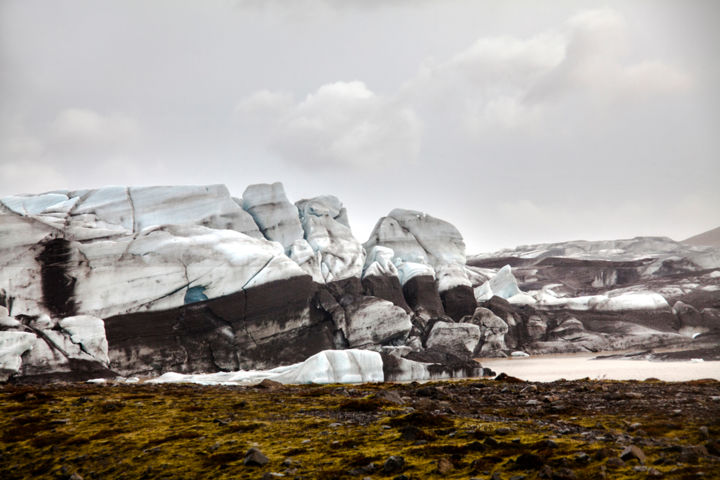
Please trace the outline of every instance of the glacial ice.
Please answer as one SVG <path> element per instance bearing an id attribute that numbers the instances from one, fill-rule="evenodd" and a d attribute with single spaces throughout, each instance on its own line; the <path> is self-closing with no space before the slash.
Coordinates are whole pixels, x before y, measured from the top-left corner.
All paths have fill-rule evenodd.
<path id="1" fill-rule="evenodd" d="M 509 265 L 506 265 L 501 268 L 495 276 L 489 280 L 489 285 L 494 294 L 506 299 L 515 295 L 521 293 L 516 280 Z"/>
<path id="2" fill-rule="evenodd" d="M 523 293 L 519 288 L 516 280 L 512 272 L 510 265 L 504 265 L 497 273 L 484 283 L 474 289 L 475 296 L 478 302 L 490 299 L 493 296 L 498 296 L 502 298 L 507 299 Z M 528 300 L 524 298 L 522 300 Z"/>
<path id="3" fill-rule="evenodd" d="M 502 268 L 489 280 L 473 289 L 477 302 L 487 301 L 494 295 L 507 299 L 509 303 L 517 305 L 531 305 L 537 308 L 565 308 L 570 310 L 589 311 L 655 310 L 669 307 L 667 301 L 661 294 L 654 292 L 610 292 L 603 294 L 572 297 L 557 295 L 552 289 L 552 285 L 547 285 L 539 291 L 524 292 L 520 289 L 509 265 Z"/>
<path id="4" fill-rule="evenodd" d="M 299 363 L 263 371 L 257 370 L 203 374 L 184 374 L 169 372 L 147 382 L 150 383 L 196 383 L 208 385 L 218 384 L 233 385 L 245 385 L 258 383 L 264 379 L 268 379 L 287 384 L 313 384 L 383 382 L 384 378 L 382 358 L 379 353 L 367 350 L 350 349 L 346 350 L 328 350 L 320 352 Z"/>
<path id="5" fill-rule="evenodd" d="M 303 238 L 293 242 L 289 248 L 288 254 L 289 258 L 295 262 L 303 271 L 312 277 L 313 281 L 319 283 L 323 283 L 324 281 L 321 270 L 321 257 L 320 252 L 316 252 L 308 242 Z"/>
<path id="6" fill-rule="evenodd" d="M 430 276 L 435 278 L 435 272 L 432 266 L 424 263 L 404 261 L 396 258 L 395 263 L 398 274 L 399 282 L 403 285 L 416 276 Z"/>
<path id="7" fill-rule="evenodd" d="M 109 365 L 108 350 L 108 344 L 105 333 L 105 329 L 103 320 L 99 318 L 86 315 L 79 315 L 81 316 L 67 317 L 59 322 L 60 327 L 69 333 L 71 341 L 76 344 L 81 346 L 81 349 L 105 365 Z"/>
<path id="8" fill-rule="evenodd" d="M 321 196 L 310 199 L 298 201 L 296 205 L 304 232 L 304 237 L 315 252 L 319 253 L 321 274 L 324 281 L 329 282 L 340 280 L 351 277 L 360 277 L 365 260 L 365 253 L 362 246 L 354 237 L 348 224 L 347 213 L 341 202 L 335 196 Z"/>
<path id="9" fill-rule="evenodd" d="M 398 276 L 398 270 L 393 262 L 394 252 L 391 248 L 380 246 L 374 246 L 367 254 L 362 276 L 363 278 L 374 275 L 379 276 Z"/>
<path id="10" fill-rule="evenodd" d="M 574 297 L 561 297 L 555 296 L 550 289 L 543 289 L 533 295 L 537 301 L 535 307 L 540 308 L 565 308 L 571 310 L 586 311 L 590 310 L 599 311 L 647 310 L 655 310 L 669 308 L 667 301 L 663 296 L 655 292 L 626 292 L 615 295 L 611 291 L 609 296 L 605 294 Z"/>
<path id="11" fill-rule="evenodd" d="M 21 356 L 35 345 L 36 337 L 34 334 L 28 332 L 12 331 L 0 331 L 0 381 L 5 381 L 12 374 L 16 372 L 20 369 L 22 362 Z"/>
<path id="12" fill-rule="evenodd" d="M 165 309 L 183 305 L 188 288 L 202 286 L 204 295 L 212 299 L 275 280 L 285 279 L 304 274 L 302 270 L 284 254 L 280 244 L 252 238 L 231 230 L 218 230 L 195 226 L 167 226 L 143 231 L 133 239 L 127 237 L 124 241 L 100 242 L 77 246 L 91 267 L 85 278 L 79 277 L 76 287 L 76 295 L 81 300 L 79 312 L 105 318 L 116 314 L 137 311 Z M 118 283 L 124 285 L 122 289 L 117 288 Z"/>
<path id="13" fill-rule="evenodd" d="M 394 209 L 385 217 L 381 218 L 375 226 L 368 241 L 364 244 L 367 251 L 371 251 L 376 245 L 392 249 L 394 253 L 393 263 L 397 266 L 401 285 L 417 275 L 434 275 L 441 272 L 437 277 L 439 292 L 461 285 L 471 286 L 464 268 L 465 264 L 465 244 L 459 231 L 451 224 L 422 212 L 402 209 Z"/>
<path id="14" fill-rule="evenodd" d="M 248 186 L 242 196 L 243 207 L 253 218 L 263 235 L 269 240 L 279 242 L 283 247 L 287 251 L 296 240 L 304 238 L 304 234 L 296 206 L 288 201 L 282 184 L 277 182 L 272 184 L 258 184 Z"/>
<path id="15" fill-rule="evenodd" d="M 325 350 L 314 355 L 302 362 L 269 370 L 256 370 L 202 374 L 185 374 L 168 372 L 146 383 L 194 383 L 206 385 L 254 385 L 267 378 L 284 384 L 313 384 L 356 383 L 394 381 L 422 381 L 449 378 L 447 373 L 430 371 L 430 364 L 394 357 L 392 378 L 385 379 L 383 359 L 380 353 L 367 350 L 350 349 L 346 350 Z"/>

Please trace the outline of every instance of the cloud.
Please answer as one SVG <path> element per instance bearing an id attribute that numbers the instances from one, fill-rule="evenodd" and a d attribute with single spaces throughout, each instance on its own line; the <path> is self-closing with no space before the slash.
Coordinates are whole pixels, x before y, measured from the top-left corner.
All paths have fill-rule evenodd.
<path id="1" fill-rule="evenodd" d="M 60 172 L 56 166 L 46 162 L 28 162 L 24 160 L 18 160 L 16 161 L 5 161 L 0 164 L 0 192 L 15 193 L 37 193 L 57 189 L 59 185 L 68 185 L 68 179 Z"/>
<path id="2" fill-rule="evenodd" d="M 611 8 L 583 12 L 568 19 L 563 26 L 526 38 L 508 36 L 482 37 L 446 61 L 426 64 L 422 67 L 418 76 L 408 82 L 405 93 L 411 103 L 430 102 L 432 109 L 461 113 L 460 123 L 471 136 L 494 130 L 536 129 L 562 118 L 555 110 L 567 107 L 567 102 L 574 102 L 571 110 L 588 112 L 599 111 L 620 102 L 642 102 L 661 95 L 681 94 L 692 87 L 692 76 L 678 68 L 653 59 L 628 60 L 632 51 L 628 24 L 621 14 Z"/>
<path id="3" fill-rule="evenodd" d="M 567 21 L 565 34 L 566 54 L 562 61 L 554 68 L 546 73 L 527 93 L 526 101 L 535 102 L 553 101 L 553 97 L 560 97 L 575 93 L 580 93 L 603 101 L 628 100 L 662 94 L 682 93 L 692 86 L 691 76 L 675 67 L 653 60 L 628 61 L 631 48 L 629 27 L 624 17 L 609 8 L 584 12 L 574 16 Z"/>
<path id="4" fill-rule="evenodd" d="M 139 164 L 134 166 L 131 158 L 124 155 L 137 145 L 140 138 L 139 123 L 131 117 L 121 114 L 102 114 L 92 110 L 79 108 L 70 108 L 58 111 L 50 121 L 33 129 L 28 128 L 27 122 L 15 120 L 4 136 L 0 136 L 0 192 L 40 192 L 76 184 L 77 180 L 70 178 L 67 172 L 81 170 L 83 175 L 89 178 L 105 176 L 114 179 L 140 168 Z"/>
<path id="5" fill-rule="evenodd" d="M 132 145 L 138 141 L 140 130 L 138 124 L 133 118 L 122 114 L 114 114 L 104 115 L 88 109 L 71 108 L 59 112 L 50 127 L 50 142 L 64 149 L 73 150 L 114 150 Z"/>
<path id="6" fill-rule="evenodd" d="M 236 110 L 248 120 L 254 120 L 256 124 L 263 123 L 267 147 L 288 160 L 310 166 L 356 166 L 380 165 L 384 163 L 412 162 L 417 155 L 420 147 L 421 124 L 415 112 L 407 106 L 373 92 L 361 81 L 331 83 L 324 85 L 301 101 L 295 101 L 287 94 L 279 92 L 260 91 L 241 101 Z"/>
<path id="7" fill-rule="evenodd" d="M 510 36 L 480 37 L 467 47 L 441 61 L 427 61 L 398 91 L 379 96 L 360 81 L 327 83 L 298 102 L 289 92 L 261 90 L 243 99 L 236 107 L 249 138 L 289 161 L 305 165 L 359 166 L 409 162 L 418 157 L 425 135 L 445 131 L 443 142 L 458 141 L 485 142 L 497 134 L 512 132 L 541 137 L 560 131 L 571 137 L 578 128 L 593 128 L 588 124 L 596 115 L 619 116 L 629 104 L 646 104 L 659 96 L 681 94 L 692 86 L 690 74 L 655 59 L 629 59 L 632 52 L 629 27 L 624 17 L 613 9 L 589 10 L 573 16 L 556 28 L 524 38 Z"/>

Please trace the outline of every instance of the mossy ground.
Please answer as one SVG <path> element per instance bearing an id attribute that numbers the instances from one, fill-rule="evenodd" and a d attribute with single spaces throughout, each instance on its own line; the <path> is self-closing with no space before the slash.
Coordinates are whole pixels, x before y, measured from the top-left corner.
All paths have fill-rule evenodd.
<path id="1" fill-rule="evenodd" d="M 395 384 L 258 387 L 205 387 L 194 385 L 98 385 L 0 386 L 0 479 L 37 478 L 130 479 L 147 478 L 270 478 L 271 471 L 289 478 L 394 478 L 400 475 L 415 478 L 516 478 L 720 478 L 720 461 L 713 454 L 720 432 L 720 383 L 712 381 L 683 383 L 582 381 L 541 384 L 472 380 L 424 384 Z M 264 467 L 245 466 L 243 461 L 248 448 L 256 446 L 271 460 Z M 643 466 L 638 460 L 616 461 L 626 445 L 637 445 L 647 457 Z M 397 471 L 383 472 L 383 464 L 390 455 L 403 456 L 406 465 Z"/>

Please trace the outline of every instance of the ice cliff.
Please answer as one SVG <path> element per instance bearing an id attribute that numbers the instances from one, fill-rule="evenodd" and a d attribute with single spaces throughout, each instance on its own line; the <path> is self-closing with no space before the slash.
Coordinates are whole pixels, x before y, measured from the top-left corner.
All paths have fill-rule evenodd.
<path id="1" fill-rule="evenodd" d="M 280 183 L 248 186 L 241 198 L 232 197 L 224 186 L 106 187 L 99 189 L 10 196 L 0 199 L 0 371 L 0 378 L 58 375 L 70 378 L 114 374 L 156 374 L 165 372 L 230 371 L 245 368 L 267 368 L 303 360 L 323 350 L 353 348 L 374 349 L 411 342 L 417 349 L 424 349 L 420 330 L 413 331 L 415 314 L 431 303 L 433 316 L 445 315 L 437 291 L 448 292 L 455 286 L 435 279 L 435 270 L 448 271 L 465 265 L 462 239 L 455 228 L 429 216 L 401 219 L 434 253 L 426 258 L 412 252 L 419 244 L 401 249 L 394 238 L 379 235 L 369 257 L 364 246 L 353 236 L 342 201 L 327 194 L 290 203 Z M 404 272 L 403 285 L 409 281 L 407 264 L 428 273 L 425 287 L 434 297 L 423 301 L 424 291 L 403 292 L 399 272 Z"/>
<path id="2" fill-rule="evenodd" d="M 0 380 L 41 381 L 50 378 L 70 378 L 233 372 L 295 365 L 306 379 L 312 364 L 329 379 L 344 375 L 338 365 L 364 358 L 374 367 L 347 375 L 378 375 L 377 355 L 321 353 L 359 349 L 381 353 L 384 378 L 416 379 L 479 373 L 472 356 L 504 355 L 516 350 L 533 353 L 607 349 L 675 343 L 720 332 L 720 255 L 716 249 L 686 246 L 662 238 L 538 245 L 467 258 L 462 234 L 450 223 L 419 211 L 394 209 L 379 220 L 365 243 L 354 238 L 346 209 L 338 198 L 327 194 L 291 203 L 280 183 L 252 185 L 236 198 L 223 186 L 112 187 L 0 198 Z"/>

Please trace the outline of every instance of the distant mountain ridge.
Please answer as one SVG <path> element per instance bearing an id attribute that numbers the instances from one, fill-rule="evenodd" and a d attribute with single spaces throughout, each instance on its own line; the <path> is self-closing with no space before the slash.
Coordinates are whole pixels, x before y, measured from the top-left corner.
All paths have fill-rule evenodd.
<path id="1" fill-rule="evenodd" d="M 682 243 L 698 246 L 711 246 L 720 248 L 720 227 L 718 227 L 702 233 L 683 240 L 682 239 Z"/>

